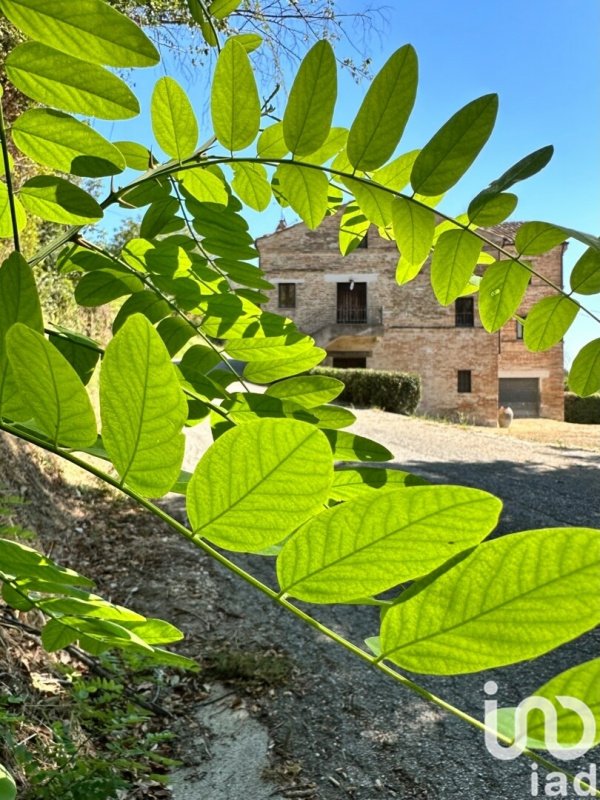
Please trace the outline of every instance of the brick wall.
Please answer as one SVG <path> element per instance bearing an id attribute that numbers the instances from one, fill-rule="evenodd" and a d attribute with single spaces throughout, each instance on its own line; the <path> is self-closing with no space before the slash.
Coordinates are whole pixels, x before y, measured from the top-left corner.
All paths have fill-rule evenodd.
<path id="1" fill-rule="evenodd" d="M 325 347 L 342 334 L 353 334 L 354 352 L 367 353 L 367 367 L 414 372 L 421 376 L 423 388 L 420 410 L 433 415 L 464 418 L 484 424 L 496 424 L 498 403 L 498 375 L 540 377 L 540 415 L 563 419 L 563 354 L 561 345 L 546 353 L 531 354 L 516 337 L 515 321 L 511 321 L 497 334 L 487 334 L 479 322 L 475 295 L 475 327 L 455 328 L 455 306 L 440 307 L 432 291 L 427 266 L 414 281 L 401 287 L 396 284 L 395 271 L 398 255 L 395 243 L 380 239 L 374 227 L 370 228 L 368 248 L 356 250 L 347 257 L 341 256 L 338 246 L 339 217 L 330 217 L 314 232 L 299 224 L 258 240 L 262 268 L 271 282 L 296 282 L 296 309 L 278 308 L 276 289 L 267 308 L 293 318 L 301 329 L 315 336 L 318 344 Z M 367 303 L 370 310 L 382 309 L 382 327 L 336 326 L 337 281 L 367 282 Z M 562 286 L 562 247 L 557 247 L 550 253 L 535 259 L 537 269 Z M 534 278 L 521 311 L 524 315 L 535 301 L 551 292 L 539 279 Z M 471 370 L 472 393 L 458 393 L 457 388 L 457 370 Z M 378 336 L 373 346 L 373 334 Z"/>

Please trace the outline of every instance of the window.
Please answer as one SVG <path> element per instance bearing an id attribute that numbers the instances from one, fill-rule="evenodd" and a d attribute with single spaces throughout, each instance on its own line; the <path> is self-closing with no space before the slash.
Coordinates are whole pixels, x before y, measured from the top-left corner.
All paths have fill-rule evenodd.
<path id="1" fill-rule="evenodd" d="M 518 320 L 516 322 L 516 339 L 519 340 L 523 340 L 524 336 L 524 323 Z"/>
<path id="2" fill-rule="evenodd" d="M 296 283 L 280 283 L 278 286 L 278 308 L 296 308 Z"/>
<path id="3" fill-rule="evenodd" d="M 456 300 L 455 305 L 455 327 L 474 327 L 474 301 L 473 297 L 461 297 Z"/>
<path id="4" fill-rule="evenodd" d="M 335 368 L 366 368 L 366 357 L 352 356 L 347 356 L 343 357 L 333 357 L 333 362 L 332 366 Z"/>
<path id="5" fill-rule="evenodd" d="M 460 393 L 471 393 L 472 389 L 471 370 L 458 370 L 457 375 L 457 391 Z"/>

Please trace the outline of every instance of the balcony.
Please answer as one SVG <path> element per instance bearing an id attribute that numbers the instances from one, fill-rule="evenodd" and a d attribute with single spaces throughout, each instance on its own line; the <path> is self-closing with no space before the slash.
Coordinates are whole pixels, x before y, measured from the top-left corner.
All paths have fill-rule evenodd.
<path id="1" fill-rule="evenodd" d="M 348 335 L 356 336 L 369 335 L 373 336 L 380 335 L 383 330 L 383 308 L 379 306 L 357 306 L 353 307 L 343 306 L 333 306 L 325 308 L 320 308 L 308 324 L 304 326 L 306 330 L 315 340 L 318 345 L 324 347 L 330 342 L 337 337 Z"/>

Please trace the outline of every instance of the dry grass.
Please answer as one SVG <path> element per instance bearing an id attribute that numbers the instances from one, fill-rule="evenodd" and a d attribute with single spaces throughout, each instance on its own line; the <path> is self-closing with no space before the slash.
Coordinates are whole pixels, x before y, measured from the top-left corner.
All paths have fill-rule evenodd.
<path id="1" fill-rule="evenodd" d="M 600 452 L 600 425 L 591 425 L 577 424 L 539 418 L 540 419 L 515 419 L 509 429 L 491 428 L 481 428 L 482 431 L 508 437 L 531 441 L 571 449 L 582 449 Z"/>

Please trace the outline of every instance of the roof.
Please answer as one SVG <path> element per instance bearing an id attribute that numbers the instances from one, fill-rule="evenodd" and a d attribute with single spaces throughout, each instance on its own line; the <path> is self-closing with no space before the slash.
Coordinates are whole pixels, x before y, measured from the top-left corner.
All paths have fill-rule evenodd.
<path id="1" fill-rule="evenodd" d="M 507 221 L 492 226 L 482 227 L 480 230 L 489 234 L 495 238 L 499 238 L 503 240 L 500 245 L 505 244 L 514 243 L 515 237 L 518 230 L 524 223 L 521 221 Z M 260 237 L 256 240 L 265 239 L 274 236 L 284 231 L 288 231 L 296 227 L 304 224 L 300 219 L 298 222 L 287 225 L 282 225 L 280 221 L 275 230 Z"/>

